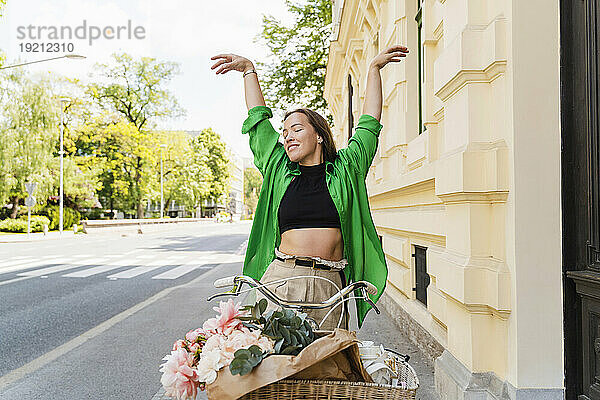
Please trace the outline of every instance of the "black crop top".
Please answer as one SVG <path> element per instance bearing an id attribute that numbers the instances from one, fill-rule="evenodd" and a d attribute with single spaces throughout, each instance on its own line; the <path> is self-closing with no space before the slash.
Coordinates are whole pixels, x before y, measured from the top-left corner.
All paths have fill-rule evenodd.
<path id="1" fill-rule="evenodd" d="M 317 165 L 307 166 L 299 165 L 300 175 L 296 176 L 289 185 L 281 201 L 278 214 L 280 234 L 288 230 L 298 228 L 305 228 L 328 227 L 341 228 L 340 224 L 339 215 L 329 193 L 325 178 L 325 162 Z"/>

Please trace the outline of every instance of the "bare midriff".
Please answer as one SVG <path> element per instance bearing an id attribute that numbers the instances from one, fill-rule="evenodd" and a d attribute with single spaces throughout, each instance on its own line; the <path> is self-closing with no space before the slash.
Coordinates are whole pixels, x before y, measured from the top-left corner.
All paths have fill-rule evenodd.
<path id="1" fill-rule="evenodd" d="M 299 256 L 305 256 L 319 257 L 325 260 L 340 261 L 343 257 L 343 242 L 340 228 L 297 228 L 285 231 L 281 236 L 281 242 L 279 246 L 279 250 L 284 253 Z"/>

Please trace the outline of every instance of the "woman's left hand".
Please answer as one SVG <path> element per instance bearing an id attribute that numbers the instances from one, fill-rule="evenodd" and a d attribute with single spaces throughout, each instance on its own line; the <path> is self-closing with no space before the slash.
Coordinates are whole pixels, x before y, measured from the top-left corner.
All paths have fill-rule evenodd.
<path id="1" fill-rule="evenodd" d="M 400 62 L 406 55 L 409 51 L 407 47 L 399 45 L 395 45 L 388 48 L 384 50 L 374 57 L 369 66 L 379 69 L 383 68 L 386 65 L 391 62 Z"/>

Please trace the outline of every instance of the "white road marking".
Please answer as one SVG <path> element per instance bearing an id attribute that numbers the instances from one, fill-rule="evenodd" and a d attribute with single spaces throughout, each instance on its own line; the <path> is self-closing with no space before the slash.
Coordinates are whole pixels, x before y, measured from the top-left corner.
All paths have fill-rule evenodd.
<path id="1" fill-rule="evenodd" d="M 34 262 L 27 262 L 2 268 L 0 268 L 0 274 L 3 274 L 17 271 L 26 269 L 33 268 L 45 265 L 56 264 L 61 263 L 60 259 L 61 257 L 47 259 L 43 260 L 39 260 Z"/>
<path id="2" fill-rule="evenodd" d="M 17 265 L 13 259 L 10 266 L 0 269 L 0 274 L 31 269 L 17 274 L 18 278 L 0 282 L 0 286 L 33 277 L 46 277 L 50 274 L 66 271 L 85 266 L 93 266 L 90 268 L 61 275 L 70 278 L 84 278 L 107 272 L 116 269 L 126 267 L 133 267 L 126 270 L 108 276 L 107 278 L 112 280 L 133 278 L 150 272 L 161 267 L 172 266 L 173 268 L 151 278 L 154 279 L 174 280 L 198 269 L 205 269 L 207 264 L 214 264 L 236 262 L 243 262 L 244 255 L 218 253 L 214 251 L 197 251 L 165 256 L 165 253 L 149 254 L 147 249 L 139 249 L 122 254 L 102 256 L 98 258 L 87 255 L 59 256 L 45 256 L 35 258 L 35 261 L 20 261 Z M 132 255 L 143 250 L 145 254 Z M 155 261 L 148 261 L 151 257 Z M 44 267 L 39 270 L 35 267 Z M 122 257 L 115 260 L 114 257 Z"/>
<path id="3" fill-rule="evenodd" d="M 157 266 L 178 265 L 182 264 L 173 260 L 183 258 L 181 257 L 168 257 L 170 258 L 166 258 L 160 259 L 146 264 L 144 265 L 148 267 Z"/>
<path id="4" fill-rule="evenodd" d="M 162 279 L 169 280 L 176 279 L 186 274 L 191 272 L 201 266 L 195 263 L 193 264 L 185 264 L 167 271 L 158 275 L 152 277 L 152 279 Z"/>
<path id="5" fill-rule="evenodd" d="M 39 261 L 53 258 L 57 258 L 59 256 L 53 255 L 55 256 L 45 255 L 47 256 L 42 256 L 38 257 L 34 256 L 28 256 L 27 259 L 19 258 L 21 259 L 11 258 L 7 259 L 1 262 L 0 263 L 0 267 L 8 266 L 12 266 L 29 262 L 36 260 L 40 260 Z"/>
<path id="6" fill-rule="evenodd" d="M 106 261 L 105 259 L 94 259 L 90 260 L 84 260 L 71 264 L 60 265 L 26 272 L 18 274 L 18 276 L 40 276 L 63 271 L 67 270 L 81 267 L 83 265 L 95 265 L 100 264 Z"/>
<path id="7" fill-rule="evenodd" d="M 137 267 L 117 273 L 117 274 L 110 275 L 106 278 L 113 279 L 126 279 L 138 276 L 145 273 L 150 272 L 158 268 L 160 268 L 160 266 L 155 266 L 151 267 Z"/>
<path id="8" fill-rule="evenodd" d="M 68 274 L 61 276 L 66 277 L 73 277 L 78 278 L 87 277 L 95 275 L 106 272 L 123 267 L 124 265 L 115 265 L 115 263 L 111 263 L 109 264 L 103 265 L 95 267 L 80 271 L 78 271 Z"/>
<path id="9" fill-rule="evenodd" d="M 16 278 L 14 279 L 1 282 L 0 281 L 0 286 L 16 282 L 23 280 L 30 279 L 34 277 L 19 277 L 21 278 Z"/>

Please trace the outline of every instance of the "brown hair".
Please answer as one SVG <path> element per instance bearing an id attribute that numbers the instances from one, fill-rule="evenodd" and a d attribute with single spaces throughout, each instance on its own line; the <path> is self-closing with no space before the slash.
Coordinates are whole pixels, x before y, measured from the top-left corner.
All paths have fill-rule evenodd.
<path id="1" fill-rule="evenodd" d="M 327 120 L 315 111 L 305 108 L 299 108 L 285 112 L 284 121 L 288 118 L 288 116 L 296 112 L 300 112 L 306 116 L 309 122 L 319 136 L 323 138 L 322 144 L 323 148 L 324 160 L 327 161 L 334 162 L 337 152 L 335 144 L 331 130 Z"/>

